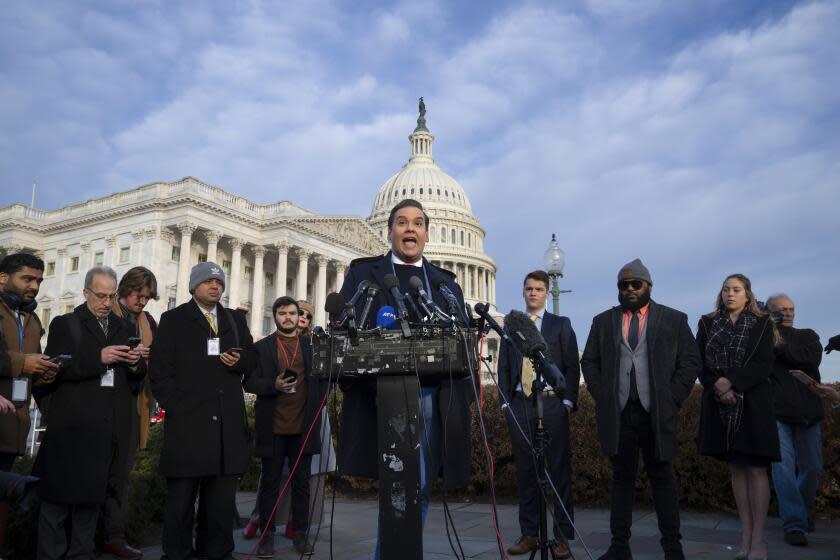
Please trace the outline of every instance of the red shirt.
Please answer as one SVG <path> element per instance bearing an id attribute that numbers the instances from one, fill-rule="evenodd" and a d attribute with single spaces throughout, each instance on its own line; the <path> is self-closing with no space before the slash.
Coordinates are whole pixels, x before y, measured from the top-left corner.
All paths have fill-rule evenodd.
<path id="1" fill-rule="evenodd" d="M 639 315 L 639 322 L 638 339 L 641 339 L 642 334 L 644 331 L 649 310 L 650 302 L 637 311 Z M 630 322 L 632 318 L 632 312 L 628 310 L 623 312 L 622 323 L 622 331 L 623 339 L 627 341 L 629 332 Z"/>

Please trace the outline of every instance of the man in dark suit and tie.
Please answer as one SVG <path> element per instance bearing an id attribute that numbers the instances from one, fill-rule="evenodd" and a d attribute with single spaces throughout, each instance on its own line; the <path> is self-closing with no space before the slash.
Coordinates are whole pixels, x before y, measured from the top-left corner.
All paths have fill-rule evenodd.
<path id="1" fill-rule="evenodd" d="M 676 449 L 676 413 L 689 394 L 700 371 L 701 362 L 697 346 L 684 313 L 651 301 L 652 280 L 648 270 L 638 258 L 621 268 L 618 275 L 619 300 L 621 304 L 594 317 L 581 362 L 582 370 L 588 389 L 596 403 L 596 417 L 602 450 L 610 458 L 613 469 L 610 522 L 612 541 L 608 551 L 598 560 L 623 560 L 632 558 L 629 542 L 639 451 L 641 450 L 651 487 L 666 560 L 684 559 L 681 542 L 678 500 L 672 464 Z"/>
<path id="2" fill-rule="evenodd" d="M 572 526 L 573 509 L 570 438 L 569 433 L 570 413 L 575 409 L 580 375 L 576 335 L 568 318 L 544 311 L 550 282 L 547 272 L 537 270 L 527 274 L 524 281 L 523 295 L 528 313 L 547 343 L 549 356 L 565 376 L 566 388 L 559 391 L 547 385 L 543 402 L 544 425 L 549 438 L 545 455 L 551 479 L 562 499 L 568 517 L 559 503 L 555 503 L 553 529 L 556 542 L 553 548 L 554 558 L 562 559 L 570 557 L 567 539 L 575 538 Z M 510 343 L 502 342 L 499 356 L 498 383 L 511 437 L 516 470 L 519 499 L 519 519 L 521 534 L 519 541 L 508 549 L 509 554 L 524 554 L 535 549 L 538 544 L 539 514 L 539 496 L 540 490 L 532 446 L 536 422 L 536 412 L 531 398 L 534 375 L 533 364 Z"/>

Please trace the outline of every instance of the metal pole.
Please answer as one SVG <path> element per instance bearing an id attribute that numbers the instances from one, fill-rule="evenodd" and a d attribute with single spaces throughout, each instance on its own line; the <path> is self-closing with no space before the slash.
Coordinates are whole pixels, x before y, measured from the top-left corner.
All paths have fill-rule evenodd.
<path id="1" fill-rule="evenodd" d="M 550 275 L 552 282 L 552 288 L 551 292 L 553 301 L 553 314 L 559 315 L 559 300 L 560 290 L 558 284 L 558 276 L 555 274 Z"/>

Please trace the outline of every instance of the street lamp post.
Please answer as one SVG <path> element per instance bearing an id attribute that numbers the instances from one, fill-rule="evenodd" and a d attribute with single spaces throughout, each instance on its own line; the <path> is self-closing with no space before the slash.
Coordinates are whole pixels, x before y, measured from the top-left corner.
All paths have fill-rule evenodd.
<path id="1" fill-rule="evenodd" d="M 558 278 L 563 278 L 563 269 L 565 265 L 565 254 L 558 244 L 556 238 L 555 234 L 552 234 L 552 238 L 548 248 L 544 255 L 544 263 L 548 274 L 552 282 L 551 292 L 553 301 L 553 313 L 559 316 L 559 295 L 562 293 L 568 293 L 572 290 L 560 290 L 558 283 Z"/>

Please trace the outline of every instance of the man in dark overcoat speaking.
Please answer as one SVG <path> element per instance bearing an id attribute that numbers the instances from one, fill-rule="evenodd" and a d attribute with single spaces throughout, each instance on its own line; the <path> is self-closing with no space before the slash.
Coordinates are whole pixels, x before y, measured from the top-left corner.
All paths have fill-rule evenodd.
<path id="1" fill-rule="evenodd" d="M 661 535 L 661 543 L 667 560 L 683 559 L 677 492 L 672 466 L 676 450 L 676 413 L 691 390 L 701 370 L 700 356 L 685 314 L 651 300 L 652 280 L 648 270 L 638 258 L 621 268 L 618 275 L 619 305 L 594 317 L 581 362 L 582 370 L 588 389 L 596 403 L 596 418 L 602 451 L 610 458 L 613 470 L 610 525 L 613 541 L 601 560 L 623 560 L 632 558 L 629 543 L 638 459 L 641 450 L 651 487 Z"/>
<path id="2" fill-rule="evenodd" d="M 242 387 L 242 376 L 251 371 L 256 364 L 252 338 L 243 315 L 219 305 L 225 286 L 225 276 L 221 267 L 210 261 L 193 266 L 188 284 L 192 299 L 163 314 L 151 351 L 150 374 L 152 393 L 166 412 L 163 448 L 160 461 L 160 472 L 167 480 L 167 500 L 163 531 L 162 548 L 168 560 L 186 560 L 191 557 L 194 506 L 197 494 L 201 489 L 206 518 L 201 522 L 207 529 L 206 553 L 211 560 L 228 559 L 234 547 L 232 532 L 235 515 L 235 496 L 239 476 L 245 471 L 249 456 L 249 440 Z"/>

